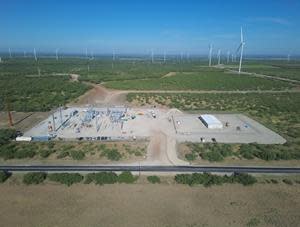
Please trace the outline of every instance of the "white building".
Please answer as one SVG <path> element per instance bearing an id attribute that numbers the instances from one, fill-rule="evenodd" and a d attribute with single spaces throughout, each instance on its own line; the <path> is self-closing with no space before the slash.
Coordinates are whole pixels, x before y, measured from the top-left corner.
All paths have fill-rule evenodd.
<path id="1" fill-rule="evenodd" d="M 212 129 L 222 129 L 223 127 L 223 125 L 215 116 L 207 114 L 203 114 L 205 115 L 200 115 L 199 119 L 201 120 L 201 121 L 207 128 Z"/>

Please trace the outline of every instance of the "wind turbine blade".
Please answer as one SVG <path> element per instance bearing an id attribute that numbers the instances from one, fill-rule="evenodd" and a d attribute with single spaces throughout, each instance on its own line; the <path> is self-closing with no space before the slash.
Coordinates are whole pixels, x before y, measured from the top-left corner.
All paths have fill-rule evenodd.
<path id="1" fill-rule="evenodd" d="M 243 34 L 243 30 L 241 26 L 241 43 L 245 42 L 244 41 Z"/>
<path id="2" fill-rule="evenodd" d="M 237 53 L 240 51 L 243 45 L 243 43 L 241 43 L 237 49 L 236 52 Z"/>

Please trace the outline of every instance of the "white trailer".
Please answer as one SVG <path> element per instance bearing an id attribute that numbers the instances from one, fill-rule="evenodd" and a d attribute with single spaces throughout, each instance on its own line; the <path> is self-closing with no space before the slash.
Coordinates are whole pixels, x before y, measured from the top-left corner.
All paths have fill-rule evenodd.
<path id="1" fill-rule="evenodd" d="M 16 137 L 16 141 L 19 142 L 28 142 L 32 141 L 32 137 L 31 137 L 19 136 L 21 137 Z"/>
<path id="2" fill-rule="evenodd" d="M 200 115 L 199 119 L 201 120 L 201 121 L 207 128 L 212 129 L 222 129 L 223 127 L 223 126 L 222 122 L 218 120 L 215 116 L 207 114 L 203 114 L 205 115 Z"/>

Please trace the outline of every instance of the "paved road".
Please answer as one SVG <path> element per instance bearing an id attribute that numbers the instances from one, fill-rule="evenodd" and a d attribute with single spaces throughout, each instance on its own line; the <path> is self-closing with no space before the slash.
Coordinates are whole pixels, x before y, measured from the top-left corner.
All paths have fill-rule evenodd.
<path id="1" fill-rule="evenodd" d="M 246 173 L 260 173 L 287 174 L 291 174 L 300 173 L 300 168 L 278 167 L 251 167 L 229 166 L 123 166 L 89 165 L 27 165 L 7 165 L 5 166 L 0 166 L 0 170 L 10 171 L 14 172 L 15 171 L 26 172 L 33 171 L 56 172 L 90 172 L 113 171 L 125 171 L 158 172 L 203 172 L 226 173 L 231 173 L 235 172 Z"/>

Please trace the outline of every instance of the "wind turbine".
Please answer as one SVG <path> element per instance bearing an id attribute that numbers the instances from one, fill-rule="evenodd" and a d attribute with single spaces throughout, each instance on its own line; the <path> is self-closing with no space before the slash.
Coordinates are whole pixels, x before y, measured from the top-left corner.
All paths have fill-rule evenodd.
<path id="1" fill-rule="evenodd" d="M 113 50 L 113 55 L 112 53 L 113 61 L 115 61 L 115 50 Z"/>
<path id="2" fill-rule="evenodd" d="M 290 52 L 287 56 L 287 60 L 289 63 L 291 55 Z"/>
<path id="3" fill-rule="evenodd" d="M 34 51 L 34 55 L 35 61 L 37 61 L 37 57 L 36 50 L 35 47 L 33 51 Z"/>
<path id="4" fill-rule="evenodd" d="M 58 49 L 56 49 L 56 59 L 58 62 Z"/>
<path id="5" fill-rule="evenodd" d="M 24 53 L 23 57 L 26 58 L 26 51 L 23 51 L 23 55 Z"/>
<path id="6" fill-rule="evenodd" d="M 153 64 L 154 62 L 154 52 L 152 48 L 151 50 L 151 60 Z"/>
<path id="7" fill-rule="evenodd" d="M 227 51 L 227 65 L 229 63 L 230 55 L 230 51 Z"/>
<path id="8" fill-rule="evenodd" d="M 11 49 L 9 47 L 9 54 L 10 60 L 12 58 Z"/>
<path id="9" fill-rule="evenodd" d="M 212 52 L 213 48 L 212 44 L 210 44 L 209 49 L 209 67 L 211 67 L 212 57 Z"/>
<path id="10" fill-rule="evenodd" d="M 164 51 L 164 64 L 166 61 L 166 51 Z"/>
<path id="11" fill-rule="evenodd" d="M 245 42 L 244 43 L 243 30 L 241 26 L 241 42 L 237 50 L 237 53 L 240 52 L 240 56 L 239 69 L 239 75 L 241 72 L 242 62 L 243 58 L 243 54 Z"/>
<path id="12" fill-rule="evenodd" d="M 86 47 L 86 53 L 85 51 L 86 59 L 88 59 L 88 49 Z"/>
<path id="13" fill-rule="evenodd" d="M 221 61 L 221 49 L 219 49 L 218 52 L 217 56 L 218 58 L 218 65 L 220 65 Z"/>

